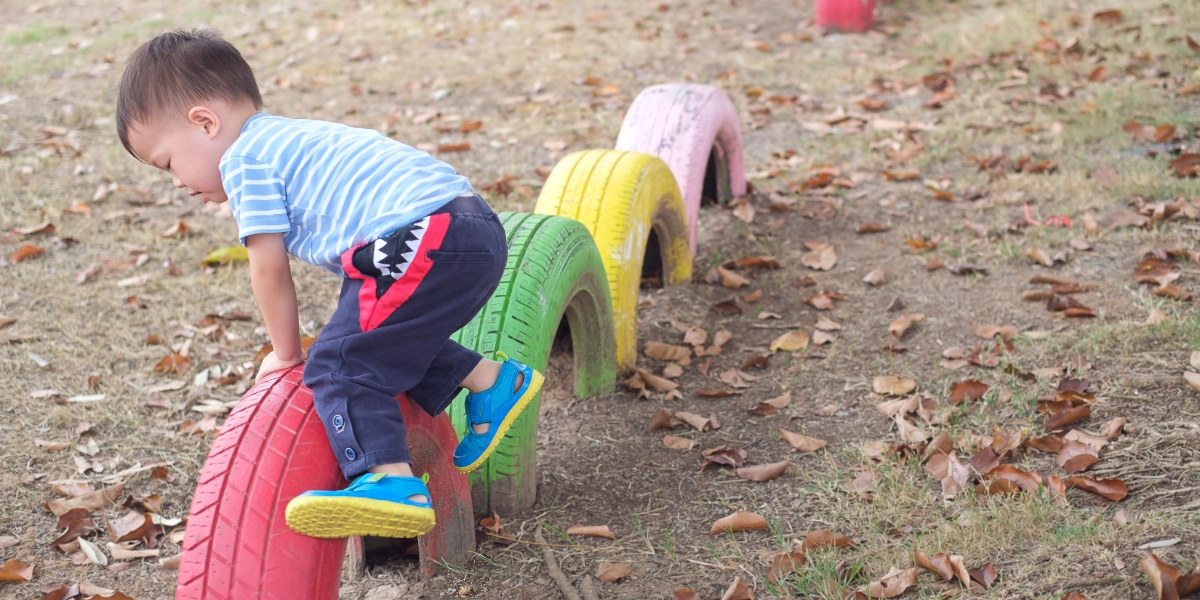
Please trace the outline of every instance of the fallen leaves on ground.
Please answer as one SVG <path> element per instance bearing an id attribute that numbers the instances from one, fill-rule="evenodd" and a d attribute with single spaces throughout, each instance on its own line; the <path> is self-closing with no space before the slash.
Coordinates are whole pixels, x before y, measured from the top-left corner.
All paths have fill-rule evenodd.
<path id="1" fill-rule="evenodd" d="M 970 475 L 970 469 L 957 460 L 956 453 L 952 451 L 947 454 L 938 454 L 930 457 L 924 468 L 929 475 L 942 484 L 942 496 L 947 499 L 956 497 L 966 486 Z"/>
<path id="2" fill-rule="evenodd" d="M 1119 501 L 1128 496 L 1128 489 L 1126 485 L 1123 481 L 1116 479 L 1098 479 L 1090 477 L 1078 476 L 1074 476 L 1067 479 L 1066 484 L 1069 487 L 1081 489 L 1101 496 L 1114 501 Z"/>
<path id="3" fill-rule="evenodd" d="M 674 425 L 672 424 L 673 414 L 665 409 L 660 409 L 647 420 L 645 427 L 645 433 L 649 433 L 662 428 L 670 428 Z"/>
<path id="4" fill-rule="evenodd" d="M 667 361 L 686 361 L 690 360 L 692 354 L 692 350 L 686 347 L 651 341 L 645 343 L 644 352 L 648 357 L 658 360 Z"/>
<path id="5" fill-rule="evenodd" d="M 84 508 L 90 512 L 94 512 L 114 503 L 124 494 L 124 484 L 120 483 L 78 497 L 60 500 L 51 500 L 43 506 L 57 516 L 61 516 L 76 508 Z"/>
<path id="6" fill-rule="evenodd" d="M 568 528 L 566 532 L 569 535 L 587 536 L 604 538 L 612 540 L 614 536 L 607 525 L 591 526 L 576 525 Z"/>
<path id="7" fill-rule="evenodd" d="M 188 358 L 177 353 L 173 353 L 166 356 L 157 363 L 153 369 L 154 372 L 165 373 L 182 373 L 187 372 L 190 366 L 190 362 Z"/>
<path id="8" fill-rule="evenodd" d="M 154 522 L 150 515 L 131 511 L 119 519 L 110 519 L 108 523 L 109 535 L 117 543 L 128 541 L 142 541 L 149 548 L 153 549 L 156 545 L 157 536 L 163 532 Z"/>
<path id="9" fill-rule="evenodd" d="M 838 258 L 833 245 L 820 242 L 805 242 L 810 251 L 801 257 L 801 264 L 815 270 L 820 270 L 827 271 L 831 269 L 836 265 Z"/>
<path id="10" fill-rule="evenodd" d="M 786 460 L 780 462 L 737 468 L 736 471 L 737 476 L 743 479 L 759 482 L 772 480 L 781 476 L 786 470 L 791 462 Z"/>
<path id="11" fill-rule="evenodd" d="M 33 566 L 19 560 L 10 560 L 0 567 L 0 582 L 21 582 L 28 581 L 32 578 L 34 569 Z"/>
<path id="12" fill-rule="evenodd" d="M 901 316 L 891 321 L 888 327 L 889 332 L 893 338 L 898 341 L 902 339 L 906 332 L 914 325 L 918 322 L 924 320 L 925 316 L 923 313 L 908 314 L 906 313 Z"/>
<path id="13" fill-rule="evenodd" d="M 735 576 L 734 580 L 722 595 L 721 600 L 753 600 L 755 597 L 753 592 L 740 577 Z"/>
<path id="14" fill-rule="evenodd" d="M 948 555 L 944 553 L 938 553 L 931 558 L 919 549 L 914 549 L 914 561 L 920 567 L 942 576 L 945 581 L 952 581 L 956 576 L 961 583 L 969 586 L 971 580 L 963 561 L 963 557 L 959 555 Z"/>
<path id="15" fill-rule="evenodd" d="M 75 540 L 82 536 L 98 532 L 99 528 L 95 524 L 89 511 L 83 508 L 75 508 L 60 516 L 56 525 L 58 529 L 67 529 L 64 533 L 50 543 L 51 546 L 58 546 Z"/>
<path id="16" fill-rule="evenodd" d="M 754 530 L 765 530 L 769 529 L 767 521 L 760 514 L 749 512 L 739 511 L 715 521 L 710 529 L 710 535 L 715 535 L 729 531 L 732 532 Z"/>
<path id="17" fill-rule="evenodd" d="M 915 380 L 898 377 L 898 376 L 887 375 L 885 376 L 876 376 L 873 380 L 873 389 L 876 394 L 887 395 L 901 396 L 910 393 L 916 389 L 917 385 Z"/>
<path id="18" fill-rule="evenodd" d="M 870 598 L 891 598 L 901 595 L 909 588 L 917 584 L 918 574 L 918 568 L 912 568 L 901 570 L 895 567 L 891 567 L 887 574 L 879 580 L 871 582 L 861 590 Z"/>
<path id="19" fill-rule="evenodd" d="M 677 411 L 674 415 L 676 418 L 690 425 L 697 430 L 701 432 L 718 429 L 720 426 L 713 414 L 706 418 L 696 414 L 684 411 Z"/>
<path id="20" fill-rule="evenodd" d="M 1200 590 L 1200 573 L 1181 574 L 1180 570 L 1163 561 L 1151 552 L 1138 561 L 1150 580 L 1158 594 L 1160 600 L 1177 600 Z"/>
<path id="21" fill-rule="evenodd" d="M 956 384 L 952 389 L 948 399 L 949 403 L 956 406 L 968 401 L 976 401 L 981 399 L 989 389 L 988 385 L 976 380 L 963 380 Z"/>
<path id="22" fill-rule="evenodd" d="M 625 562 L 609 563 L 611 562 L 601 562 L 597 568 L 596 577 L 600 581 L 608 583 L 615 582 L 629 575 L 632 570 L 630 564 Z"/>
<path id="23" fill-rule="evenodd" d="M 14 264 L 42 255 L 45 251 L 44 248 L 31 244 L 27 244 L 15 250 L 10 256 L 9 261 Z"/>
<path id="24" fill-rule="evenodd" d="M 829 442 L 816 438 L 810 437 L 783 429 L 778 429 L 780 435 L 793 450 L 804 452 L 813 452 L 826 446 Z"/>
<path id="25" fill-rule="evenodd" d="M 769 348 L 772 352 L 782 351 L 800 351 L 807 348 L 810 340 L 808 332 L 805 329 L 801 328 L 796 330 L 787 332 L 777 337 L 770 343 Z"/>

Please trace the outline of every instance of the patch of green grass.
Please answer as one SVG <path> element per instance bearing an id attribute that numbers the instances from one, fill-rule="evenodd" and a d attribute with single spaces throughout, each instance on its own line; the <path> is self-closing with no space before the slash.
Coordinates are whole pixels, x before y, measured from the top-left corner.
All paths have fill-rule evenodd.
<path id="1" fill-rule="evenodd" d="M 4 39 L 6 44 L 19 46 L 46 41 L 66 34 L 69 30 L 67 27 L 59 25 L 53 25 L 46 23 L 35 23 L 21 30 L 8 34 Z"/>

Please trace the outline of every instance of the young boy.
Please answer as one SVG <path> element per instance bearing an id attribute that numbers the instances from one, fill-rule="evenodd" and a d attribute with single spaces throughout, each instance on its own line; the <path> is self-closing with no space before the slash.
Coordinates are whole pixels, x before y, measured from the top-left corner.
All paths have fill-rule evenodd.
<path id="1" fill-rule="evenodd" d="M 127 152 L 143 162 L 171 173 L 174 185 L 205 202 L 229 202 L 248 253 L 252 288 L 275 350 L 263 360 L 256 382 L 270 373 L 306 362 L 303 375 L 340 467 L 351 484 L 343 491 L 308 491 L 288 503 L 287 524 L 299 533 L 320 537 L 371 536 L 412 537 L 433 529 L 434 513 L 424 481 L 413 476 L 397 394 L 404 393 L 431 415 L 442 413 L 461 387 L 470 390 L 465 404 L 471 427 L 453 455 L 456 467 L 465 473 L 480 466 L 542 385 L 542 374 L 499 353 L 493 362 L 449 339 L 472 319 L 496 289 L 507 260 L 506 235 L 495 213 L 449 165 L 375 132 L 327 122 L 281 118 L 259 112 L 262 101 L 252 70 L 234 46 L 210 31 L 164 33 L 141 46 L 131 56 L 120 83 L 116 117 L 117 132 Z M 338 307 L 306 355 L 299 341 L 297 300 L 288 260 L 288 253 L 343 277 Z"/>

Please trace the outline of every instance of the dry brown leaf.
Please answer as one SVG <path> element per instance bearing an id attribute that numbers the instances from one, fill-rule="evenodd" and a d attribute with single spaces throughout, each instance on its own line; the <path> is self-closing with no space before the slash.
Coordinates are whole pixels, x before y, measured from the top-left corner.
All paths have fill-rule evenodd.
<path id="1" fill-rule="evenodd" d="M 740 577 L 735 576 L 734 580 L 722 595 L 721 600 L 754 600 L 754 593 Z"/>
<path id="2" fill-rule="evenodd" d="M 1079 476 L 1072 476 L 1066 481 L 1066 485 L 1070 487 L 1082 489 L 1104 497 L 1110 500 L 1117 501 L 1124 499 L 1128 494 L 1128 489 L 1126 485 L 1123 481 L 1116 479 L 1096 479 L 1091 477 Z"/>
<path id="3" fill-rule="evenodd" d="M 607 525 L 592 526 L 576 525 L 568 528 L 566 532 L 569 535 L 587 536 L 604 538 L 612 540 L 614 536 Z"/>
<path id="4" fill-rule="evenodd" d="M 90 512 L 94 512 L 114 503 L 124 494 L 124 482 L 112 486 L 73 498 L 50 501 L 44 504 L 45 508 L 57 516 L 61 516 L 76 508 L 84 508 Z"/>
<path id="5" fill-rule="evenodd" d="M 14 264 L 42 255 L 45 251 L 44 248 L 31 244 L 27 244 L 15 250 L 10 256 L 9 261 Z"/>
<path id="6" fill-rule="evenodd" d="M 33 566 L 19 560 L 10 560 L 0 567 L 0 582 L 23 582 L 28 581 L 32 578 L 34 569 Z"/>
<path id="7" fill-rule="evenodd" d="M 1126 419 L 1123 417 L 1116 417 L 1102 425 L 1100 430 L 1102 435 L 1103 435 L 1110 440 L 1117 438 L 1121 434 L 1126 423 Z"/>
<path id="8" fill-rule="evenodd" d="M 807 348 L 810 340 L 808 333 L 805 329 L 801 328 L 796 330 L 784 333 L 770 343 L 769 348 L 772 352 L 782 351 L 801 351 Z"/>
<path id="9" fill-rule="evenodd" d="M 882 172 L 882 176 L 889 181 L 894 181 L 899 182 L 915 180 L 920 178 L 920 169 L 907 169 L 892 171 L 886 170 Z"/>
<path id="10" fill-rule="evenodd" d="M 820 242 L 805 242 L 806 246 L 811 250 L 801 257 L 801 264 L 815 270 L 822 270 L 827 271 L 831 269 L 836 265 L 838 258 L 833 245 Z"/>
<path id="11" fill-rule="evenodd" d="M 1026 254 L 1033 261 L 1046 267 L 1053 267 L 1055 263 L 1045 251 L 1035 248 L 1030 248 Z"/>
<path id="12" fill-rule="evenodd" d="M 860 472 L 853 480 L 839 486 L 843 491 L 860 494 L 874 491 L 877 483 L 879 479 L 879 475 L 873 470 L 866 470 Z"/>
<path id="13" fill-rule="evenodd" d="M 922 321 L 926 316 L 922 313 L 909 314 L 905 313 L 891 322 L 888 327 L 889 332 L 893 338 L 898 341 L 902 339 L 906 332 L 916 323 Z"/>
<path id="14" fill-rule="evenodd" d="M 182 373 L 187 372 L 190 366 L 190 362 L 188 358 L 179 354 L 173 353 L 160 360 L 154 367 L 154 372 L 169 373 Z"/>
<path id="15" fill-rule="evenodd" d="M 672 435 L 666 435 L 663 439 L 664 445 L 668 448 L 678 450 L 691 450 L 695 445 L 695 441 L 683 437 Z"/>
<path id="16" fill-rule="evenodd" d="M 679 346 L 651 341 L 645 343 L 644 352 L 648 358 L 665 361 L 678 361 L 686 365 L 692 355 L 692 350 L 684 346 Z"/>
<path id="17" fill-rule="evenodd" d="M 632 368 L 647 386 L 657 392 L 669 392 L 678 388 L 679 384 L 668 379 L 659 376 L 639 367 L 634 366 Z"/>
<path id="18" fill-rule="evenodd" d="M 806 558 L 804 552 L 800 551 L 794 552 L 790 552 L 786 550 L 781 550 L 773 553 L 769 556 L 771 564 L 768 571 L 767 578 L 769 582 L 775 582 L 784 577 L 795 572 L 806 563 Z M 697 595 L 696 600 L 700 600 Z"/>
<path id="19" fill-rule="evenodd" d="M 870 583 L 862 589 L 868 598 L 891 598 L 901 595 L 909 588 L 917 584 L 918 574 L 918 569 L 914 568 L 900 570 L 895 567 L 891 567 L 888 573 L 879 580 Z"/>
<path id="20" fill-rule="evenodd" d="M 882 267 L 877 267 L 870 272 L 861 280 L 869 285 L 877 287 L 886 283 L 887 279 L 885 271 Z"/>
<path id="21" fill-rule="evenodd" d="M 845 548 L 853 546 L 854 542 L 849 538 L 843 535 L 827 530 L 815 530 L 807 534 L 797 549 L 802 552 L 807 552 L 827 547 Z"/>
<path id="22" fill-rule="evenodd" d="M 724 287 L 735 290 L 750 284 L 750 281 L 734 271 L 719 265 L 716 268 L 719 279 Z"/>
<path id="23" fill-rule="evenodd" d="M 750 512 L 739 511 L 715 521 L 710 530 L 710 535 L 715 535 L 729 531 L 765 530 L 769 529 L 768 523 L 761 515 Z"/>
<path id="24" fill-rule="evenodd" d="M 914 560 L 917 566 L 923 568 L 941 576 L 946 581 L 951 581 L 955 576 L 955 570 L 950 560 L 950 556 L 944 553 L 937 553 L 932 559 L 919 549 L 914 549 Z"/>
<path id="25" fill-rule="evenodd" d="M 675 414 L 675 418 L 687 423 L 700 432 L 717 429 L 720 427 L 714 416 L 706 418 L 693 413 L 678 410 Z"/>
<path id="26" fill-rule="evenodd" d="M 154 548 L 157 536 L 163 532 L 154 522 L 150 515 L 135 511 L 131 511 L 119 519 L 109 519 L 108 524 L 110 538 L 117 543 L 128 541 L 143 541 L 148 548 Z"/>
<path id="27" fill-rule="evenodd" d="M 737 476 L 743 479 L 759 482 L 772 480 L 781 476 L 790 464 L 790 461 L 785 460 L 780 462 L 737 468 L 736 471 Z"/>
<path id="28" fill-rule="evenodd" d="M 673 416 L 671 412 L 664 409 L 660 409 L 647 420 L 645 427 L 645 433 L 649 433 L 658 429 L 672 427 L 672 420 Z"/>
<path id="29" fill-rule="evenodd" d="M 948 399 L 949 403 L 956 406 L 968 401 L 976 401 L 982 398 L 989 388 L 988 385 L 976 380 L 965 380 L 956 384 L 952 390 Z"/>
<path id="30" fill-rule="evenodd" d="M 612 563 L 608 562 L 600 562 L 595 577 L 602 582 L 611 583 L 619 580 L 629 575 L 632 570 L 630 564 L 625 562 Z"/>
<path id="31" fill-rule="evenodd" d="M 790 447 L 794 450 L 804 452 L 813 452 L 826 446 L 829 442 L 816 438 L 810 437 L 783 429 L 778 429 L 781 436 Z"/>
<path id="32" fill-rule="evenodd" d="M 900 396 L 910 393 L 916 389 L 917 385 L 916 380 L 902 378 L 897 376 L 888 375 L 886 376 L 878 376 L 873 379 L 873 390 L 878 394 Z"/>

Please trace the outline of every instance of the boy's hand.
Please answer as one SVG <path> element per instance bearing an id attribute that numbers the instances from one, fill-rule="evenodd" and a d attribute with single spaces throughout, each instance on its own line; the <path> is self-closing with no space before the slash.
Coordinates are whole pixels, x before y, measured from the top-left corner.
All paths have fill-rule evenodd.
<path id="1" fill-rule="evenodd" d="M 273 350 L 263 360 L 255 379 L 255 384 L 257 384 L 267 375 L 276 371 L 289 368 L 304 362 L 307 358 L 306 352 L 302 349 L 300 358 L 289 361 L 284 361 L 278 358 Z"/>

